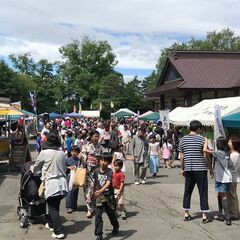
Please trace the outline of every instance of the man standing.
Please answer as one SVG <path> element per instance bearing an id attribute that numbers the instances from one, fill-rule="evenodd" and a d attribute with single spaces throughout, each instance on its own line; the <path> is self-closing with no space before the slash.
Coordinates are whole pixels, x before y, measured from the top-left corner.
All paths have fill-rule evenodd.
<path id="1" fill-rule="evenodd" d="M 134 164 L 134 170 L 135 184 L 137 185 L 141 184 L 139 183 L 145 184 L 145 180 L 147 168 L 146 164 L 147 150 L 147 143 L 145 139 L 146 131 L 146 129 L 142 127 L 138 130 L 138 134 L 133 137 L 132 144 L 132 152 Z M 140 168 L 141 170 L 141 175 L 140 172 Z"/>
<path id="2" fill-rule="evenodd" d="M 191 196 L 196 183 L 197 185 L 200 197 L 200 205 L 202 213 L 202 223 L 206 223 L 209 221 L 206 214 L 209 210 L 208 199 L 208 189 L 207 168 L 207 164 L 210 171 L 210 175 L 212 175 L 212 169 L 211 165 L 209 161 L 205 160 L 203 152 L 204 143 L 205 141 L 204 137 L 200 135 L 201 130 L 202 126 L 201 122 L 197 121 L 192 121 L 190 124 L 190 132 L 188 135 L 184 136 L 179 145 L 178 149 L 180 153 L 180 161 L 182 170 L 182 174 L 185 178 L 185 187 L 183 201 L 183 208 L 185 212 L 184 219 L 186 221 L 190 221 L 191 217 L 189 213 L 190 209 Z"/>

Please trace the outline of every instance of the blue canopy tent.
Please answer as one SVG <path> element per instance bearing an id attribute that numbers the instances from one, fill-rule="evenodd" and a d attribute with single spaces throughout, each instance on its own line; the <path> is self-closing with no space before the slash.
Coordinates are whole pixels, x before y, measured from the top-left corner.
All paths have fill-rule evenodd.
<path id="1" fill-rule="evenodd" d="M 76 118 L 80 118 L 84 116 L 75 112 L 71 112 L 73 113 L 66 113 L 65 112 L 64 117 Z"/>
<path id="2" fill-rule="evenodd" d="M 240 112 L 236 113 L 223 117 L 222 120 L 224 127 L 236 128 L 240 128 Z"/>
<path id="3" fill-rule="evenodd" d="M 55 112 L 51 112 L 49 115 L 50 120 L 51 119 L 62 118 L 62 115 Z"/>

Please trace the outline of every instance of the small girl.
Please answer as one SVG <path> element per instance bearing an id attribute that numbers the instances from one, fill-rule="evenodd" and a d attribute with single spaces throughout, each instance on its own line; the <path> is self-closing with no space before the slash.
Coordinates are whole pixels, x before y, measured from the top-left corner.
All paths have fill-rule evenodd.
<path id="1" fill-rule="evenodd" d="M 214 167 L 215 185 L 215 189 L 218 194 L 217 196 L 218 200 L 219 214 L 214 216 L 214 219 L 221 221 L 225 219 L 226 225 L 231 225 L 231 220 L 229 216 L 228 207 L 227 197 L 227 193 L 229 189 L 230 184 L 232 181 L 232 176 L 230 171 L 228 167 L 229 163 L 228 144 L 226 138 L 222 137 L 218 137 L 216 142 L 217 150 L 213 151 L 208 149 L 208 140 L 206 137 L 203 151 L 206 153 L 213 155 L 214 159 Z M 224 210 L 225 216 L 223 215 L 222 210 Z"/>
<path id="2" fill-rule="evenodd" d="M 160 152 L 160 147 L 159 142 L 156 142 L 156 137 L 154 134 L 151 138 L 151 143 L 150 141 L 148 151 L 149 161 L 149 165 L 150 173 L 154 175 L 151 176 L 156 177 L 157 174 L 159 170 L 159 166 Z"/>
<path id="3" fill-rule="evenodd" d="M 164 163 L 164 168 L 171 168 L 171 165 L 170 160 L 172 156 L 173 147 L 171 143 L 170 142 L 170 138 L 168 141 L 165 137 L 163 140 L 162 152 L 162 156 Z"/>
<path id="4" fill-rule="evenodd" d="M 119 159 L 123 161 L 123 165 L 121 171 L 124 172 L 126 171 L 125 163 L 126 157 L 126 155 L 124 151 L 124 147 L 123 144 L 119 144 L 116 152 L 114 152 L 113 157 L 112 164 L 111 168 L 114 169 L 113 164 L 114 166 L 114 161 L 117 159 Z"/>

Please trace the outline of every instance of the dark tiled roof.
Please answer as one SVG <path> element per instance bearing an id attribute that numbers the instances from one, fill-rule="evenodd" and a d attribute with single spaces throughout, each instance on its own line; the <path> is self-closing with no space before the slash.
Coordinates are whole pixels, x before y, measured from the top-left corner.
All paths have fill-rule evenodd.
<path id="1" fill-rule="evenodd" d="M 158 95 L 159 93 L 166 92 L 171 90 L 176 89 L 183 84 L 183 80 L 179 79 L 180 80 L 171 81 L 167 82 L 162 85 L 155 88 L 149 91 L 148 91 L 146 95 L 149 97 L 154 96 L 157 94 Z"/>
<path id="2" fill-rule="evenodd" d="M 213 88 L 231 88 L 240 86 L 240 52 L 228 52 L 212 51 L 208 52 L 204 51 L 176 51 L 173 56 L 168 59 L 174 66 L 183 78 L 184 82 L 179 88 L 206 88 L 204 89 Z"/>

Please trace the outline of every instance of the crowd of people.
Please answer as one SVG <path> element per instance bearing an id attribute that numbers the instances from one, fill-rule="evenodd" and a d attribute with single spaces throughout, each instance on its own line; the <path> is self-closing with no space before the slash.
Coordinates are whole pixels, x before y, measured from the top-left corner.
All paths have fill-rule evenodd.
<path id="1" fill-rule="evenodd" d="M 181 173 L 185 178 L 185 187 L 183 201 L 184 221 L 191 221 L 190 208 L 191 196 L 196 183 L 198 188 L 200 197 L 200 205 L 202 213 L 202 224 L 210 221 L 207 213 L 209 209 L 208 200 L 208 184 L 207 171 L 210 170 L 210 175 L 215 177 L 217 196 L 220 213 L 214 216 L 215 220 L 225 221 L 227 225 L 231 225 L 231 219 L 238 219 L 237 183 L 240 179 L 240 159 L 239 152 L 240 144 L 238 138 L 230 138 L 228 142 L 222 137 L 217 139 L 217 149 L 212 151 L 210 141 L 202 135 L 202 124 L 196 120 L 190 123 L 189 133 L 185 134 L 176 127 L 171 125 L 167 132 L 162 129 L 161 122 L 144 122 L 124 119 L 103 121 L 99 119 L 68 119 L 62 120 L 46 121 L 42 126 L 36 140 L 36 149 L 39 155 L 37 160 L 33 167 L 33 172 L 42 171 L 42 180 L 45 181 L 46 191 L 45 197 L 48 205 L 48 220 L 45 227 L 53 231 L 52 237 L 60 239 L 65 237 L 60 223 L 59 208 L 61 200 L 66 196 L 66 210 L 69 215 L 77 209 L 78 188 L 69 188 L 71 170 L 81 167 L 87 169 L 86 183 L 83 189 L 86 206 L 86 218 L 92 218 L 95 214 L 95 235 L 98 240 L 103 239 L 103 225 L 102 214 L 104 209 L 113 227 L 112 234 L 118 234 L 119 227 L 118 216 L 125 220 L 127 215 L 124 203 L 124 187 L 126 166 L 125 161 L 130 159 L 133 163 L 133 169 L 135 181 L 135 185 L 145 184 L 147 180 L 146 175 L 148 168 L 153 177 L 158 176 L 160 160 L 164 161 L 162 167 L 170 169 L 175 167 L 174 160 L 180 160 Z M 118 209 L 121 214 L 116 214 Z"/>

